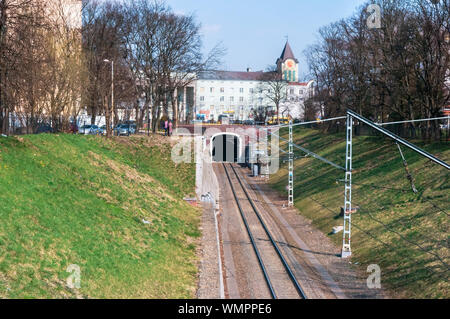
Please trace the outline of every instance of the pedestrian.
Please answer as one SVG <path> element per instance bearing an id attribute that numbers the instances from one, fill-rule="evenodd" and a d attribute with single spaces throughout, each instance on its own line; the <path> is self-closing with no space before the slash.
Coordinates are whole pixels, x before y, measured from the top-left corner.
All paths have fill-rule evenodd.
<path id="1" fill-rule="evenodd" d="M 169 127 L 169 136 L 171 136 L 172 135 L 173 125 L 172 121 L 169 121 L 168 125 Z"/>
<path id="2" fill-rule="evenodd" d="M 165 120 L 164 125 L 164 129 L 165 131 L 164 136 L 167 136 L 168 132 L 168 120 Z"/>

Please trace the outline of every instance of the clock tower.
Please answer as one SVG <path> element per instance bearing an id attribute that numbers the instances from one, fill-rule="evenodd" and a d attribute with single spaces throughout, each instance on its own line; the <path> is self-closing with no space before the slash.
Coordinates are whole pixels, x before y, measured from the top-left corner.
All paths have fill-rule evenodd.
<path id="1" fill-rule="evenodd" d="M 276 61 L 277 67 L 277 71 L 282 74 L 282 79 L 289 82 L 298 82 L 298 73 L 299 75 L 298 61 L 295 57 L 290 46 L 287 41 L 280 58 Z"/>

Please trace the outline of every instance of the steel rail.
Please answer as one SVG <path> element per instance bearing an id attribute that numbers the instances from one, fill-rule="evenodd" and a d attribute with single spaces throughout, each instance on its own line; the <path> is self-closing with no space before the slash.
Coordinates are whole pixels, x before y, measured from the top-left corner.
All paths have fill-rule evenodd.
<path id="1" fill-rule="evenodd" d="M 446 169 L 450 169 L 450 165 L 431 154 L 425 151 L 411 143 L 398 136 L 386 129 L 381 127 L 375 123 L 369 120 L 355 112 L 351 110 L 347 110 L 347 113 L 352 117 L 358 120 L 380 132 L 385 135 L 418 153 L 432 161 L 446 168 Z"/>
<path id="2" fill-rule="evenodd" d="M 277 299 L 277 297 L 272 284 L 268 275 L 266 268 L 262 259 L 258 248 L 256 244 L 255 240 L 251 231 L 243 210 L 238 198 L 236 192 L 225 164 L 223 162 L 223 167 L 227 176 L 231 189 L 239 210 L 246 229 L 250 239 L 252 245 L 263 273 L 265 279 L 270 292 L 273 299 Z"/>
<path id="3" fill-rule="evenodd" d="M 257 217 L 264 229 L 271 242 L 284 266 L 287 272 L 297 291 L 302 298 L 307 299 L 306 295 L 301 286 L 294 275 L 289 265 L 280 250 L 276 242 L 268 229 L 261 216 L 253 201 L 250 197 L 241 180 L 234 167 L 230 163 L 230 166 L 247 198 L 253 209 Z"/>

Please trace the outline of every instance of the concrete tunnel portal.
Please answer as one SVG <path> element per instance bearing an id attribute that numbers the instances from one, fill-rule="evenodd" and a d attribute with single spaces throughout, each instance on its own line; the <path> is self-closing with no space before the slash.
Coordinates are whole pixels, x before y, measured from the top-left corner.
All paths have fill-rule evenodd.
<path id="1" fill-rule="evenodd" d="M 241 146 L 242 148 L 241 139 L 239 135 L 232 133 L 221 133 L 215 135 L 211 137 L 211 153 L 213 162 L 226 163 L 238 163 L 241 156 Z"/>

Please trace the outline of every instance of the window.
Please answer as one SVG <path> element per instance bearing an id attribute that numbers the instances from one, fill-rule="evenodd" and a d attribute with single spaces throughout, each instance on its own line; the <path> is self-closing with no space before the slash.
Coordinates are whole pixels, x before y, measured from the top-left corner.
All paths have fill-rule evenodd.
<path id="1" fill-rule="evenodd" d="M 223 93 L 224 93 L 224 88 L 222 88 L 224 87 L 220 88 L 220 92 Z"/>
<path id="2" fill-rule="evenodd" d="M 224 96 L 221 96 L 220 99 L 221 102 L 224 102 L 225 98 Z"/>
<path id="3" fill-rule="evenodd" d="M 210 93 L 214 93 L 214 88 L 212 87 L 210 87 Z"/>
<path id="4" fill-rule="evenodd" d="M 204 96 L 200 96 L 200 101 L 202 101 L 202 103 L 205 99 L 205 97 Z"/>
<path id="5" fill-rule="evenodd" d="M 290 90 L 290 94 L 294 94 L 294 89 L 292 87 Z"/>
<path id="6" fill-rule="evenodd" d="M 245 101 L 244 100 L 244 97 L 240 97 L 239 100 L 241 102 Z"/>
<path id="7" fill-rule="evenodd" d="M 240 88 L 240 93 L 244 93 L 244 88 Z"/>
<path id="8" fill-rule="evenodd" d="M 234 97 L 230 97 L 230 102 L 234 102 Z"/>
<path id="9" fill-rule="evenodd" d="M 211 105 L 210 108 L 211 111 L 215 110 L 214 109 L 214 105 Z"/>
<path id="10" fill-rule="evenodd" d="M 296 81 L 296 73 L 297 72 L 293 71 L 293 81 Z"/>
<path id="11" fill-rule="evenodd" d="M 289 76 L 288 81 L 292 81 L 292 73 L 293 72 L 289 71 Z"/>
<path id="12" fill-rule="evenodd" d="M 254 92 L 254 88 L 250 88 L 249 91 L 252 95 Z"/>

